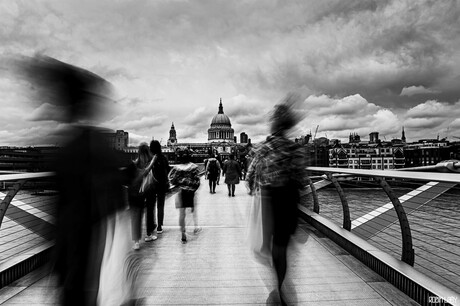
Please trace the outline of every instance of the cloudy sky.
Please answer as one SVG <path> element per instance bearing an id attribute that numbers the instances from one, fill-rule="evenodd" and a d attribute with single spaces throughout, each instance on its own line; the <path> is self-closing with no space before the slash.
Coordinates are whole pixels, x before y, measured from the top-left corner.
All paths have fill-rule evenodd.
<path id="1" fill-rule="evenodd" d="M 409 142 L 424 138 L 460 136 L 460 1 L 392 1 L 380 0 L 372 1 L 310 0 L 288 1 L 172 0 L 168 1 L 116 0 L 2 0 L 0 4 L 0 55 L 5 58 L 15 55 L 44 54 L 91 71 L 109 80 L 116 89 L 117 109 L 101 124 L 107 128 L 128 130 L 132 145 L 154 138 L 166 142 L 171 122 L 175 124 L 179 141 L 207 141 L 207 129 L 222 97 L 225 112 L 231 119 L 235 134 L 245 131 L 254 142 L 262 140 L 268 133 L 267 114 L 288 92 L 299 92 L 302 98 L 301 108 L 305 118 L 293 132 L 294 136 L 304 135 L 319 126 L 317 136 L 347 140 L 350 133 L 357 133 L 367 140 L 369 132 L 378 131 L 382 139 L 400 138 L 403 125 Z M 0 64 L 0 145 L 22 145 L 52 143 L 53 135 L 63 127 L 54 115 L 55 109 L 46 99 L 32 99 L 26 82 Z"/>

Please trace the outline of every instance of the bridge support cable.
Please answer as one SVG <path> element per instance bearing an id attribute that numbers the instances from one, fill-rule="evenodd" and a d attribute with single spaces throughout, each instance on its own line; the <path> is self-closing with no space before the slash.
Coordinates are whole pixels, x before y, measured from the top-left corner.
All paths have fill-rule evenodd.
<path id="1" fill-rule="evenodd" d="M 12 188 L 10 189 L 2 201 L 0 205 L 0 229 L 7 210 L 9 206 L 9 205 L 18 192 L 26 182 L 28 180 L 22 179 L 24 180 L 20 180 L 13 184 Z"/>
<path id="2" fill-rule="evenodd" d="M 335 177 L 330 173 L 328 173 L 327 176 L 328 178 L 332 183 L 336 189 L 338 193 L 341 200 L 343 213 L 343 228 L 349 231 L 351 231 L 351 221 L 349 207 L 347 199 L 343 190 Z"/>
<path id="3" fill-rule="evenodd" d="M 414 250 L 413 248 L 411 231 L 408 219 L 404 209 L 401 203 L 389 185 L 386 180 L 380 177 L 374 178 L 377 180 L 391 201 L 393 205 L 399 221 L 401 230 L 402 240 L 402 251 L 401 260 L 414 267 Z"/>

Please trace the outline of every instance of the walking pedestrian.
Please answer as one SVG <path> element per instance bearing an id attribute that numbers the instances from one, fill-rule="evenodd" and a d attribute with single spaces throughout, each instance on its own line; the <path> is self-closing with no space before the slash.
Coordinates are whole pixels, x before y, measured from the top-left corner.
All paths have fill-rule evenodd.
<path id="1" fill-rule="evenodd" d="M 217 182 L 217 180 L 221 171 L 221 167 L 219 161 L 215 158 L 213 154 L 211 154 L 210 158 L 207 159 L 206 168 L 205 167 L 205 172 L 207 175 L 209 182 L 210 193 L 215 193 L 216 186 Z"/>
<path id="2" fill-rule="evenodd" d="M 264 236 L 269 238 L 264 240 L 271 241 L 271 254 L 277 278 L 277 288 L 282 304 L 286 305 L 282 290 L 282 286 L 286 276 L 287 266 L 287 249 L 291 236 L 297 228 L 297 206 L 300 196 L 300 191 L 307 183 L 307 174 L 305 168 L 303 155 L 300 146 L 287 138 L 287 131 L 297 123 L 298 119 L 288 103 L 284 103 L 276 106 L 271 118 L 271 134 L 260 146 L 255 149 L 253 159 L 249 167 L 247 176 L 248 186 L 251 194 L 259 192 L 262 202 L 262 220 Z"/>
<path id="3" fill-rule="evenodd" d="M 144 177 L 148 171 L 147 169 L 152 160 L 152 156 L 149 147 L 146 143 L 140 143 L 138 150 L 137 159 L 130 164 L 126 169 L 126 173 L 129 183 L 128 194 L 132 226 L 132 237 L 134 244 L 133 249 L 138 250 L 140 247 L 142 216 L 146 201 L 147 195 L 151 196 L 151 191 L 140 192 L 140 188 Z M 149 231 L 145 241 L 151 241 L 156 240 L 158 237 Z"/>
<path id="4" fill-rule="evenodd" d="M 146 195 L 146 219 L 147 235 L 144 241 L 153 241 L 155 236 L 154 233 L 156 228 L 156 233 L 159 234 L 163 233 L 164 209 L 166 192 L 169 190 L 169 182 L 168 178 L 169 168 L 169 163 L 166 157 L 162 154 L 161 145 L 158 141 L 152 140 L 150 144 L 150 152 L 154 155 L 149 165 L 146 169 L 146 171 L 153 170 L 154 186 Z"/>
<path id="5" fill-rule="evenodd" d="M 224 176 L 225 174 L 225 183 L 227 184 L 228 190 L 228 196 L 230 196 L 234 197 L 235 195 L 235 185 L 239 183 L 241 174 L 241 170 L 240 166 L 238 162 L 233 159 L 235 158 L 234 154 L 230 154 L 229 159 L 230 160 L 225 161 L 223 166 L 223 170 L 222 172 Z"/>
<path id="6" fill-rule="evenodd" d="M 190 209 L 192 213 L 195 227 L 194 232 L 196 234 L 203 230 L 198 225 L 198 221 L 195 200 L 195 191 L 200 187 L 200 182 L 198 166 L 191 162 L 191 157 L 189 152 L 185 152 L 183 155 L 183 163 L 172 168 L 169 174 L 169 179 L 172 184 L 178 186 L 180 190 L 176 197 L 176 208 L 179 209 L 179 223 L 181 234 L 181 241 L 183 244 L 187 243 L 186 229 L 185 224 L 186 210 Z"/>
<path id="7" fill-rule="evenodd" d="M 68 135 L 53 165 L 56 172 L 56 181 L 59 194 L 56 209 L 56 218 L 55 243 L 52 256 L 54 272 L 56 273 L 58 285 L 61 287 L 60 304 L 66 306 L 96 305 L 99 288 L 100 274 L 105 244 L 112 244 L 107 239 L 108 218 L 123 209 L 122 178 L 118 169 L 120 165 L 115 152 L 110 149 L 106 141 L 105 131 L 98 126 L 106 110 L 113 108 L 111 97 L 111 84 L 94 73 L 41 54 L 32 58 L 22 57 L 18 63 L 18 72 L 30 82 L 35 93 L 39 93 L 38 101 L 47 96 L 47 102 L 60 110 L 56 115 L 55 120 L 67 125 L 67 129 L 60 132 Z"/>

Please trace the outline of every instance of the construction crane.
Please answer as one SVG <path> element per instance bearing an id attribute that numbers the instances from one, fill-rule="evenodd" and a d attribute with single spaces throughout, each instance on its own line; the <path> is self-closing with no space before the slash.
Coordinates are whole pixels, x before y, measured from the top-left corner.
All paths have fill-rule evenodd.
<path id="1" fill-rule="evenodd" d="M 317 125 L 313 139 L 313 140 L 317 138 L 316 137 L 318 131 L 319 125 Z"/>

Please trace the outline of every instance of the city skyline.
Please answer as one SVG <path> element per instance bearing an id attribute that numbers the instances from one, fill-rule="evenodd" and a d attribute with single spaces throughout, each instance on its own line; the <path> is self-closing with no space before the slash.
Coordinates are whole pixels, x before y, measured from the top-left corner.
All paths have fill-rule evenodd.
<path id="1" fill-rule="evenodd" d="M 54 144 L 60 131 L 66 125 L 57 121 L 59 110 L 45 99 L 32 101 L 30 85 L 20 78 L 9 65 L 11 57 L 44 54 L 91 71 L 110 81 L 118 92 L 113 96 L 118 107 L 101 125 L 114 130 L 121 129 L 129 132 L 132 145 L 155 138 L 166 143 L 171 122 L 175 123 L 178 140 L 185 142 L 205 142 L 212 117 L 217 113 L 220 97 L 237 136 L 245 131 L 254 143 L 263 140 L 269 132 L 267 116 L 274 105 L 290 92 L 298 92 L 302 98 L 297 110 L 304 118 L 292 133 L 293 137 L 303 136 L 318 129 L 317 137 L 336 138 L 346 142 L 350 133 L 358 133 L 365 140 L 371 132 L 378 131 L 382 139 L 400 138 L 403 125 L 409 142 L 424 138 L 460 137 L 460 34 L 459 5 L 457 1 L 346 1 L 312 1 L 292 2 L 270 1 L 154 1 L 49 1 L 0 1 L 0 39 L 4 42 L 0 47 L 0 110 L 0 145 L 21 145 Z"/>

